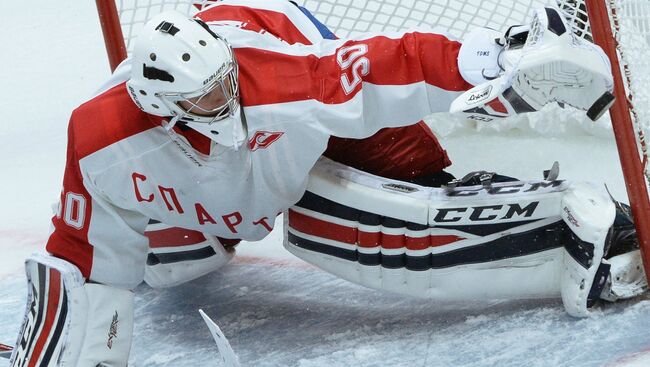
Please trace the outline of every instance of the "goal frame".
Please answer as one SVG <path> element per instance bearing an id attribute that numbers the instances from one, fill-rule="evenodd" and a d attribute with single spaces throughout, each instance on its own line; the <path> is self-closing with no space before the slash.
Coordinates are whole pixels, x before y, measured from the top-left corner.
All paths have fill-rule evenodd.
<path id="1" fill-rule="evenodd" d="M 120 22 L 118 10 L 114 0 L 96 0 L 96 4 L 103 36 L 108 57 L 109 65 L 112 73 L 121 62 L 127 58 L 127 51 Z"/>
<path id="2" fill-rule="evenodd" d="M 618 153 L 624 177 L 625 185 L 633 216 L 645 271 L 646 277 L 650 285 L 650 200 L 645 179 L 643 165 L 639 154 L 634 127 L 630 112 L 631 107 L 625 91 L 625 86 L 621 72 L 621 66 L 617 55 L 618 45 L 613 33 L 607 4 L 614 0 L 586 0 L 587 10 L 595 43 L 603 49 L 608 56 L 612 65 L 612 71 L 614 82 L 614 94 L 616 99 L 613 105 L 609 110 Z"/>
<path id="3" fill-rule="evenodd" d="M 586 6 L 593 33 L 594 42 L 602 48 L 608 56 L 612 64 L 612 71 L 614 79 L 614 94 L 616 99 L 610 110 L 610 114 L 619 157 L 624 177 L 625 185 L 633 215 L 647 280 L 650 285 L 650 200 L 646 186 L 643 165 L 638 150 L 634 126 L 630 113 L 631 106 L 625 91 L 625 86 L 618 57 L 618 45 L 613 33 L 609 15 L 608 4 L 614 0 L 586 0 Z M 117 8 L 114 0 L 96 0 L 97 7 L 109 61 L 111 72 L 127 57 L 127 49 L 124 41 Z"/>

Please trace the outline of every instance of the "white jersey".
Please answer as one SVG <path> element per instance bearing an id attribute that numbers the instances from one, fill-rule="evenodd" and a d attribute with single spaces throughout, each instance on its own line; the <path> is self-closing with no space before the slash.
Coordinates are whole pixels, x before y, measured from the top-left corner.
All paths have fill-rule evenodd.
<path id="1" fill-rule="evenodd" d="M 69 127 L 68 157 L 59 213 L 53 218 L 54 229 L 47 246 L 48 251 L 77 265 L 85 276 L 94 281 L 127 288 L 135 287 L 142 279 L 148 244 L 144 231 L 149 219 L 226 238 L 260 240 L 271 232 L 276 216 L 299 200 L 305 189 L 309 171 L 324 151 L 331 136 L 361 138 L 369 136 L 384 127 L 411 125 L 432 112 L 447 111 L 452 100 L 469 87 L 457 71 L 456 56 L 460 45 L 438 34 L 417 31 L 379 35 L 366 35 L 353 40 L 334 40 L 302 10 L 290 2 L 276 1 L 231 0 L 222 2 L 197 15 L 232 44 L 238 64 L 242 108 L 248 128 L 247 144 L 237 150 L 215 144 L 194 131 L 175 128 L 169 132 L 163 127 L 164 119 L 145 114 L 134 105 L 127 93 L 124 83 L 132 71 L 128 60 L 122 64 L 104 90 L 73 112 Z"/>

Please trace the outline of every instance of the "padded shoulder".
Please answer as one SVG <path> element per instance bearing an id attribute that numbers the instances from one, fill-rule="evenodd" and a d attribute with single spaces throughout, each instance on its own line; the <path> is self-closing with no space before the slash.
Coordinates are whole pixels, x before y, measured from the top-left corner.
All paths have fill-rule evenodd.
<path id="1" fill-rule="evenodd" d="M 133 102 L 128 94 L 125 83 L 121 83 L 86 102 L 73 111 L 69 125 L 68 136 L 69 140 L 74 142 L 74 148 L 79 159 L 89 155 L 116 142 L 160 125 L 160 118 L 148 115 L 139 109 Z"/>

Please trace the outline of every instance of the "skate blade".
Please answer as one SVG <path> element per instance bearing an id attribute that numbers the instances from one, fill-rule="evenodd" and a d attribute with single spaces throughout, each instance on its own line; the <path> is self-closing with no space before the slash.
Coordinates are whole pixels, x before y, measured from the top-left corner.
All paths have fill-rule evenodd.
<path id="1" fill-rule="evenodd" d="M 613 257 L 608 260 L 611 264 L 611 269 L 609 283 L 603 290 L 600 298 L 612 302 L 632 298 L 640 295 L 647 291 L 648 287 L 644 269 L 639 250 L 636 250 Z"/>

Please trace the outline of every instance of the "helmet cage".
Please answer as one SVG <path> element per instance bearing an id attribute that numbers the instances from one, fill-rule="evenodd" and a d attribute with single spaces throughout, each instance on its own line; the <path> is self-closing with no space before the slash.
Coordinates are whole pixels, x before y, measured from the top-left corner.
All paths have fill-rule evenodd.
<path id="1" fill-rule="evenodd" d="M 204 81 L 204 86 L 194 91 L 188 92 L 160 92 L 155 94 L 180 121 L 205 123 L 210 124 L 232 116 L 239 111 L 239 97 L 238 66 L 231 47 L 222 37 L 218 39 L 225 43 L 229 55 L 229 61 L 223 64 L 208 80 Z M 224 103 L 211 109 L 206 109 L 200 106 L 201 101 L 215 89 L 219 90 L 225 98 Z M 178 103 L 183 102 L 190 106 L 187 110 Z M 192 112 L 199 110 L 200 114 Z"/>

